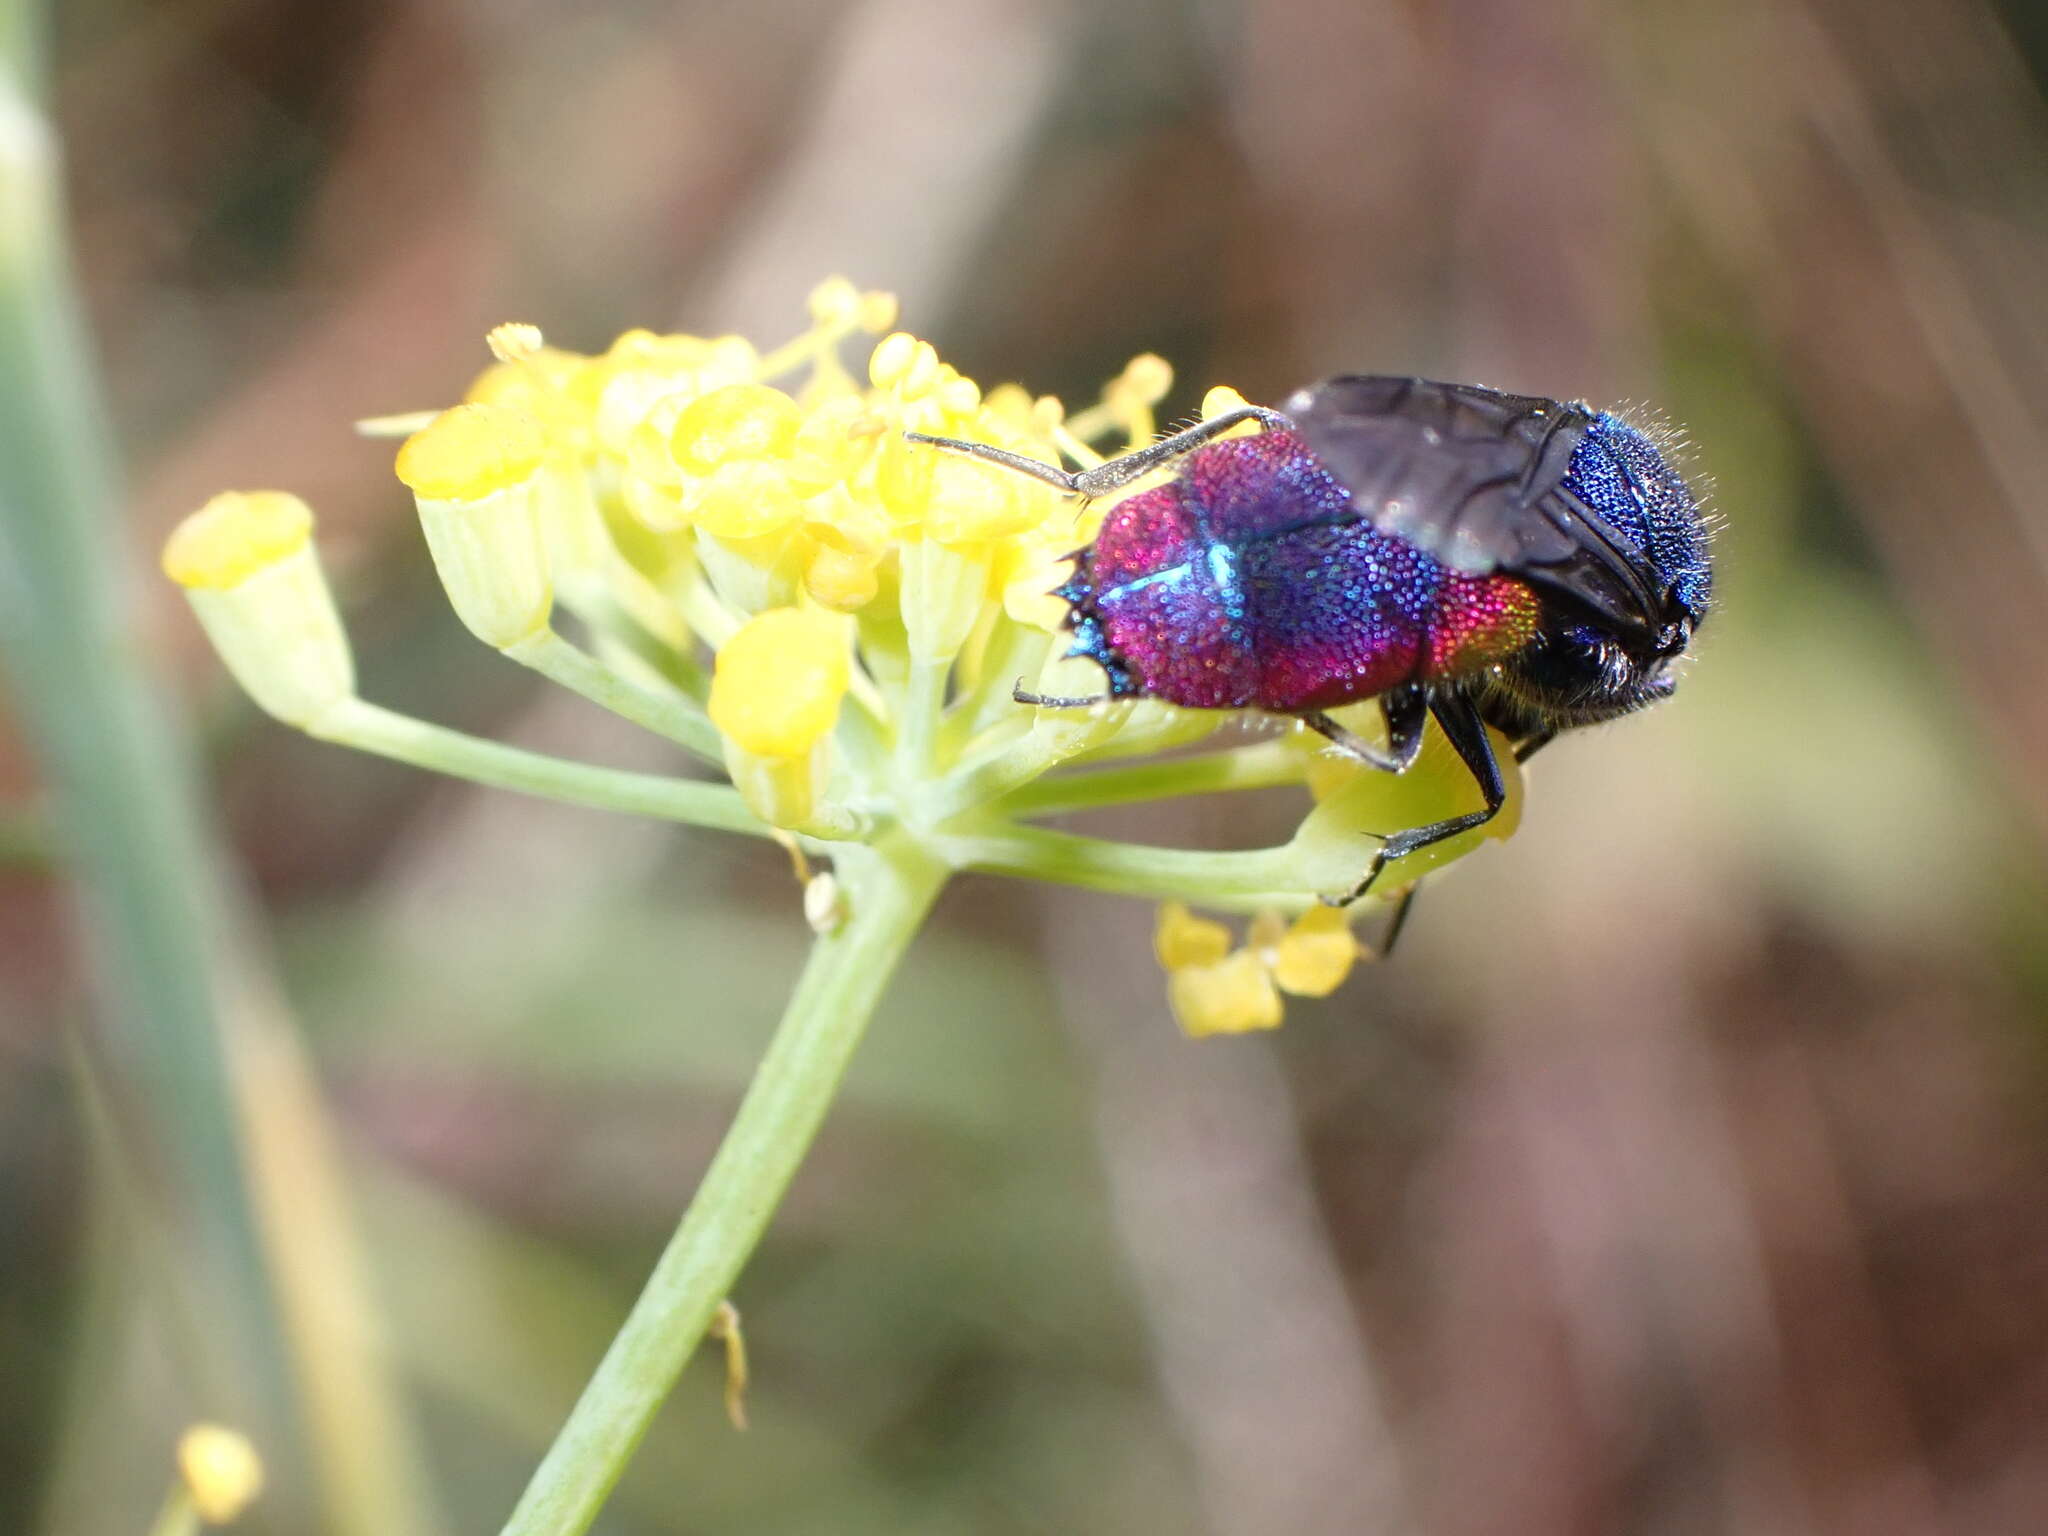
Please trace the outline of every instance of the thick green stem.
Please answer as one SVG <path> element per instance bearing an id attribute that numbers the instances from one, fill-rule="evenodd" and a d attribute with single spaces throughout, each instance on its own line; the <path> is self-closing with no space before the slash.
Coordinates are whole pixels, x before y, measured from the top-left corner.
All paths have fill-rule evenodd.
<path id="1" fill-rule="evenodd" d="M 843 927 L 818 939 L 780 1026 L 686 1214 L 599 1367 L 504 1528 L 505 1536 L 577 1536 L 589 1528 L 755 1247 L 813 1139 L 886 983 L 945 881 L 946 870 L 907 838 L 887 838 L 871 848 L 849 848 L 839 855 L 837 869 L 850 914 Z"/>

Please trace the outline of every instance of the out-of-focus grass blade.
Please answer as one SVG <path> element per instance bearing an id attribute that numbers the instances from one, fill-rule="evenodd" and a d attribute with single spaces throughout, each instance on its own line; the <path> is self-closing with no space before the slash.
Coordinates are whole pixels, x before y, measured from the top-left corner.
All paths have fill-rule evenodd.
<path id="1" fill-rule="evenodd" d="M 197 820 L 189 765 L 143 679 L 105 557 L 114 492 L 112 461 L 92 390 L 86 338 L 70 287 L 56 187 L 56 146 L 35 101 L 34 7 L 19 0 L 0 4 L 0 261 L 0 550 L 0 664 L 48 785 L 55 835 L 84 912 L 109 1032 L 96 1053 L 142 1093 L 150 1138 L 174 1199 L 181 1200 L 199 1273 L 190 1297 L 216 1320 L 204 1340 L 185 1340 L 197 1401 L 285 1425 L 289 1401 L 272 1308 L 245 1191 L 214 1019 L 222 905 Z"/>
<path id="2" fill-rule="evenodd" d="M 113 454 L 95 396 L 87 337 L 71 283 L 59 200 L 55 137 L 39 106 L 38 8 L 24 0 L 0 0 L 0 400 L 0 670 L 47 785 L 56 856 L 73 881 L 96 974 L 101 1027 L 78 1053 L 104 1073 L 106 1117 L 156 1219 L 142 1223 L 160 1239 L 134 1254 L 168 1308 L 180 1417 L 219 1417 L 249 1429 L 270 1466 L 270 1492 L 256 1520 L 273 1529 L 312 1528 L 309 1482 L 283 1317 L 265 1259 L 285 1265 L 307 1396 L 325 1436 L 348 1444 L 321 1457 L 332 1484 L 336 1467 L 367 1468 L 360 1446 L 388 1441 L 388 1420 L 376 1418 L 367 1437 L 334 1418 L 337 1399 L 382 1411 L 372 1380 L 348 1361 L 333 1365 L 340 1311 L 320 1303 L 347 1275 L 302 1273 L 309 1253 L 336 1253 L 337 1228 L 318 1246 L 280 1227 L 266 1247 L 238 1135 L 238 1110 L 248 1111 L 248 1132 L 272 1150 L 313 1145 L 319 1111 L 304 1094 L 267 1107 L 236 1098 L 233 1055 L 239 1049 L 250 1086 L 275 1079 L 279 1027 L 262 1032 L 263 980 L 240 961 L 234 894 L 209 840 L 190 755 L 152 691 L 135 638 L 124 631 L 123 562 L 111 518 L 117 503 Z M 377 1528 L 419 1530 L 406 1499 L 385 1503 L 377 1490 L 329 1487 L 333 1529 L 370 1529 L 345 1511 L 373 1507 L 388 1515 Z M 307 1218 L 333 1229 L 336 1204 L 307 1194 Z"/>

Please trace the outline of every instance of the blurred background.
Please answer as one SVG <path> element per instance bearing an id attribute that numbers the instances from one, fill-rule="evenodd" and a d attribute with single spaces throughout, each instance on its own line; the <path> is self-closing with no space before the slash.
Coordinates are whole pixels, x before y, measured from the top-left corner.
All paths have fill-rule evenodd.
<path id="1" fill-rule="evenodd" d="M 254 1195 L 235 1186 L 221 1093 L 190 1033 L 113 1023 L 48 812 L 31 732 L 0 712 L 0 1529 L 62 1535 L 146 1529 L 184 1424 L 225 1412 L 258 1436 L 274 1483 L 252 1530 L 495 1530 L 687 1200 L 778 1010 L 807 936 L 776 850 L 479 792 L 296 738 L 233 693 L 153 558 L 171 522 L 220 487 L 281 485 L 313 500 L 371 698 L 507 740 L 654 768 L 657 748 L 476 646 L 443 604 L 389 456 L 349 422 L 454 399 L 504 318 L 589 350 L 631 325 L 783 338 L 827 272 L 902 294 L 905 322 L 970 374 L 1085 400 L 1137 350 L 1175 360 L 1177 414 L 1219 380 L 1267 402 L 1332 371 L 1408 372 L 1653 409 L 1684 429 L 1720 517 L 1718 607 L 1679 698 L 1648 717 L 1562 741 L 1534 764 L 1523 830 L 1432 885 L 1396 956 L 1265 1039 L 1185 1043 L 1169 1021 L 1142 905 L 982 879 L 956 884 L 892 991 L 818 1148 L 739 1291 L 757 1371 L 750 1433 L 725 1426 L 715 1358 L 693 1364 L 604 1519 L 609 1532 L 2018 1533 L 2048 1529 L 2048 411 L 2048 13 L 2024 0 L 1123 0 L 765 0 L 761 3 L 64 0 L 49 61 L 77 262 L 120 459 L 118 617 L 150 659 L 146 696 L 198 745 L 232 956 L 227 1064 L 253 1092 Z M 1183 842 L 1284 837 L 1301 808 L 1280 794 L 1251 814 L 1196 803 L 1103 823 Z M 297 1302 L 239 1293 L 266 1184 Z"/>

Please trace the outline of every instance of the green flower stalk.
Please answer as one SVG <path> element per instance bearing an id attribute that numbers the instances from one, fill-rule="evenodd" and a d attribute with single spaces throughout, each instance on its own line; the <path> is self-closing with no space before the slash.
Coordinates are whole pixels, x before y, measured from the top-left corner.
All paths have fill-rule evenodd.
<path id="1" fill-rule="evenodd" d="M 1063 604 L 1048 595 L 1106 510 L 1001 468 L 906 441 L 907 431 L 978 440 L 1049 463 L 1086 465 L 1151 437 L 1173 374 L 1161 358 L 1139 357 L 1080 413 L 1008 383 L 985 392 L 907 332 L 874 345 L 863 384 L 841 365 L 841 343 L 894 325 L 895 300 L 832 278 L 811 294 L 811 326 L 766 355 L 741 338 L 628 333 L 598 356 L 548 348 L 531 326 L 502 326 L 489 338 L 496 359 L 451 411 L 365 423 L 366 431 L 409 431 L 396 468 L 416 498 L 428 549 L 459 618 L 486 644 L 669 740 L 701 765 L 694 777 L 631 774 L 500 747 L 361 701 L 300 502 L 265 491 L 217 498 L 176 533 L 164 557 L 238 681 L 270 713 L 318 736 L 488 784 L 782 841 L 832 863 L 831 884 L 806 893 L 817 944 L 773 1044 L 655 1273 L 505 1529 L 520 1536 L 584 1531 L 735 1282 L 813 1136 L 890 974 L 952 874 L 981 871 L 1163 901 L 1156 946 L 1173 1014 L 1191 1036 L 1274 1027 L 1288 995 L 1326 995 L 1362 955 L 1345 911 L 1318 900 L 1351 887 L 1384 833 L 1477 809 L 1477 788 L 1440 737 L 1399 777 L 1371 772 L 1301 731 L 1204 750 L 1224 716 L 1140 700 L 1076 710 L 1031 709 L 1010 697 L 1019 677 L 1053 696 L 1099 691 L 1092 665 L 1066 655 Z M 1044 817 L 1096 807 L 1288 785 L 1305 791 L 1306 818 L 1286 843 L 1246 853 L 1175 849 L 1081 836 L 1042 825 Z M 1510 802 L 1493 822 L 1401 864 L 1407 879 L 1514 829 L 1521 785 L 1509 766 Z M 1243 937 L 1192 908 L 1251 915 Z M 1205 418 L 1243 404 L 1220 387 L 1203 400 Z M 1368 738 L 1379 729 L 1369 707 L 1346 721 Z"/>

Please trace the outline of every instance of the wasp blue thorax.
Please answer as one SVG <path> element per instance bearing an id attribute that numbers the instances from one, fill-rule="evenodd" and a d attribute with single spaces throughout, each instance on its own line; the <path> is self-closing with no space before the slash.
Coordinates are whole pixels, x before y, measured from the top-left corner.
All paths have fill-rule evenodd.
<path id="1" fill-rule="evenodd" d="M 1397 773 L 1412 764 L 1432 715 L 1479 782 L 1487 809 L 1392 835 L 1351 898 L 1363 893 L 1386 863 L 1491 819 L 1506 793 L 1485 726 L 1500 728 L 1526 757 L 1561 730 L 1624 714 L 1670 693 L 1674 665 L 1705 616 L 1712 586 L 1704 523 L 1689 487 L 1650 438 L 1618 417 L 1577 404 L 1410 378 L 1343 375 L 1296 392 L 1280 411 L 1247 407 L 1077 475 L 970 442 L 923 439 L 1013 467 L 1083 495 L 1099 495 L 1176 461 L 1174 478 L 1114 505 L 1065 587 L 1073 649 L 1104 667 L 1110 696 L 1147 696 L 1194 708 L 1253 708 L 1296 717 L 1372 765 Z M 1328 718 L 1326 709 L 1374 697 L 1385 712 L 1387 747 L 1366 743 Z M 1254 437 L 1220 435 L 1247 418 L 1266 428 Z M 1046 699 L 1019 692 L 1019 701 L 1047 705 L 1095 703 L 1095 699 Z"/>

